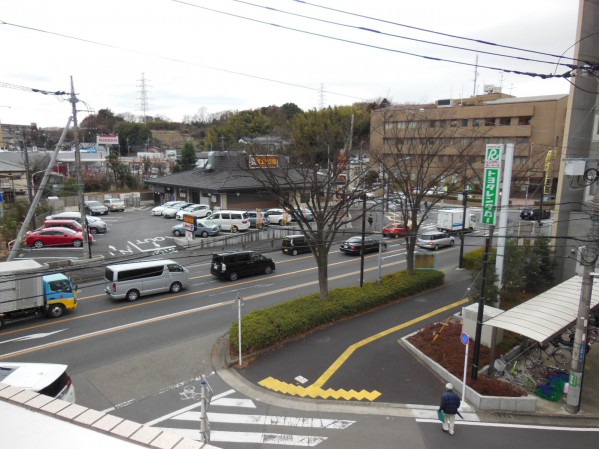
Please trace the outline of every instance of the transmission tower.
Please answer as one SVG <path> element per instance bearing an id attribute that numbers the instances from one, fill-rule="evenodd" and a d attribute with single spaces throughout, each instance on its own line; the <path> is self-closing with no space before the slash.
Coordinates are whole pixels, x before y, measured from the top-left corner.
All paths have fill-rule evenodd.
<path id="1" fill-rule="evenodd" d="M 147 90 L 148 86 L 147 81 L 145 77 L 145 73 L 142 73 L 140 83 L 137 87 L 141 90 L 138 91 L 139 97 L 138 96 L 139 104 L 139 108 L 142 114 L 142 122 L 145 123 L 147 122 L 149 107 L 148 98 L 148 94 Z"/>
<path id="2" fill-rule="evenodd" d="M 321 110 L 324 108 L 325 97 L 324 92 L 324 87 L 322 83 L 321 83 L 319 91 L 319 106 Z"/>

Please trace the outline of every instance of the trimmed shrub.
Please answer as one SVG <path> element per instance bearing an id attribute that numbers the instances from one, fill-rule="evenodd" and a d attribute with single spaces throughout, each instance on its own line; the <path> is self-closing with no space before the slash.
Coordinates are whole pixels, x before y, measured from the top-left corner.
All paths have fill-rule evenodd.
<path id="1" fill-rule="evenodd" d="M 405 271 L 384 277 L 381 284 L 368 283 L 361 287 L 352 287 L 330 290 L 328 301 L 322 301 L 317 293 L 286 302 L 272 307 L 251 312 L 242 318 L 241 330 L 242 334 L 242 353 L 246 354 L 272 347 L 284 341 L 295 338 L 321 326 L 371 310 L 375 308 L 442 285 L 444 281 L 444 272 L 430 270 L 417 270 L 409 277 Z M 235 355 L 239 350 L 238 343 L 238 323 L 234 322 L 230 329 L 230 352 Z"/>

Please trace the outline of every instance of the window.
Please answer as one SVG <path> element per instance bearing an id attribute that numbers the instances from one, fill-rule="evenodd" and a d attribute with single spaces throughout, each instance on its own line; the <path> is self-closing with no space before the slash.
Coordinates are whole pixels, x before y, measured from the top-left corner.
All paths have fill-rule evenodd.
<path id="1" fill-rule="evenodd" d="M 384 127 L 386 129 L 392 129 L 396 127 L 397 123 L 398 122 L 385 122 Z"/>
<path id="2" fill-rule="evenodd" d="M 160 266 L 151 267 L 135 269 L 124 271 L 118 273 L 118 280 L 121 281 L 127 280 L 140 279 L 150 277 L 157 277 L 162 275 L 164 266 L 160 265 Z"/>
<path id="3" fill-rule="evenodd" d="M 184 270 L 182 266 L 178 264 L 169 264 L 167 265 L 169 273 L 170 272 L 184 272 Z"/>
<path id="4" fill-rule="evenodd" d="M 55 281 L 52 281 L 48 283 L 50 289 L 54 292 L 70 292 L 72 291 L 71 286 L 69 282 L 65 280 L 59 280 Z"/>
<path id="5" fill-rule="evenodd" d="M 499 126 L 510 126 L 511 122 L 511 118 L 509 117 L 502 117 L 500 118 L 499 119 Z"/>
<path id="6" fill-rule="evenodd" d="M 471 138 L 467 137 L 462 137 L 460 142 L 462 145 L 466 145 L 470 143 L 471 142 Z"/>
<path id="7" fill-rule="evenodd" d="M 518 117 L 518 125 L 521 126 L 531 125 L 532 119 L 532 117 L 528 116 L 524 116 L 522 117 Z"/>
<path id="8" fill-rule="evenodd" d="M 472 126 L 475 127 L 479 127 L 481 124 L 481 119 L 475 118 L 473 119 L 472 120 Z"/>
<path id="9" fill-rule="evenodd" d="M 439 127 L 442 128 L 446 128 L 447 125 L 446 120 L 440 120 L 439 123 Z"/>
<path id="10" fill-rule="evenodd" d="M 529 137 L 518 137 L 516 140 L 516 145 L 525 145 L 529 144 Z"/>
<path id="11" fill-rule="evenodd" d="M 484 126 L 495 126 L 495 118 L 485 118 L 484 121 Z"/>
<path id="12" fill-rule="evenodd" d="M 461 126 L 463 127 L 467 127 L 468 125 L 468 119 L 461 119 Z"/>

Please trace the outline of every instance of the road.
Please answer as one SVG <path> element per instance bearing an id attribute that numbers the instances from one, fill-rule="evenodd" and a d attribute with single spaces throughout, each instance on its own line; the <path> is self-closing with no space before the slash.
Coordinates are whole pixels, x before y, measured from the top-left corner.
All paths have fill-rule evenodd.
<path id="1" fill-rule="evenodd" d="M 372 445 L 376 447 L 470 447 L 465 442 L 480 441 L 484 437 L 491 447 L 510 441 L 519 441 L 519 447 L 536 446 L 541 442 L 547 447 L 564 447 L 575 433 L 578 442 L 587 445 L 597 436 L 591 431 L 566 432 L 544 428 L 542 432 L 531 431 L 529 427 L 499 427 L 492 417 L 474 417 L 466 423 L 459 423 L 457 435 L 449 441 L 435 421 L 434 397 L 425 393 L 419 405 L 381 414 L 339 410 L 303 410 L 286 405 L 257 400 L 231 387 L 212 371 L 211 358 L 214 344 L 237 318 L 234 300 L 239 293 L 245 301 L 243 313 L 273 305 L 317 290 L 316 271 L 312 255 L 289 257 L 275 250 L 272 254 L 278 268 L 272 275 L 247 278 L 234 282 L 220 282 L 209 275 L 208 255 L 189 256 L 174 250 L 170 255 L 185 262 L 192 274 L 192 286 L 181 293 L 156 295 L 131 303 L 107 299 L 100 281 L 82 285 L 79 310 L 58 320 L 31 319 L 9 325 L 0 332 L 0 360 L 36 362 L 67 363 L 77 389 L 78 403 L 144 423 L 193 434 L 197 428 L 197 394 L 200 388 L 199 377 L 204 374 L 214 391 L 211 407 L 212 441 L 222 448 L 237 448 L 243 439 L 245 447 L 266 447 L 315 446 L 326 449 Z M 108 234 L 99 237 L 95 247 L 99 251 L 144 253 L 169 248 L 168 230 L 175 222 L 157 217 L 147 218 L 145 211 L 132 211 L 121 215 L 115 214 Z M 356 285 L 359 273 L 360 259 L 333 251 L 329 259 L 330 288 Z M 388 240 L 389 248 L 382 258 L 383 274 L 404 269 L 405 261 L 403 240 Z M 457 267 L 458 248 L 454 247 L 436 252 L 438 267 Z M 378 254 L 366 256 L 365 282 L 376 280 Z M 482 242 L 482 236 L 468 236 L 467 248 L 479 248 Z M 145 238 L 131 238 L 131 226 L 137 226 L 135 235 L 150 235 Z M 423 308 L 414 307 L 412 313 L 417 314 Z"/>

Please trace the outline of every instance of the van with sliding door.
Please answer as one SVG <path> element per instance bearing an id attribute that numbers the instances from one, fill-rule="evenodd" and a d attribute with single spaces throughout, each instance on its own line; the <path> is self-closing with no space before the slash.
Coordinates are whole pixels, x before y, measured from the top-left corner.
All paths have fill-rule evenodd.
<path id="1" fill-rule="evenodd" d="M 188 270 L 180 264 L 171 260 L 154 260 L 112 265 L 105 266 L 105 291 L 111 298 L 135 301 L 141 296 L 168 291 L 176 293 L 189 286 L 190 278 Z"/>

